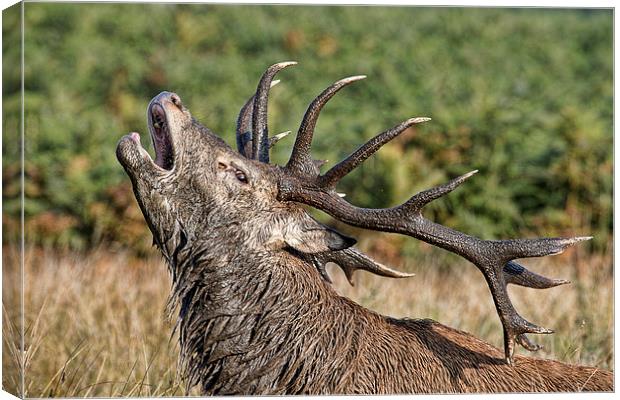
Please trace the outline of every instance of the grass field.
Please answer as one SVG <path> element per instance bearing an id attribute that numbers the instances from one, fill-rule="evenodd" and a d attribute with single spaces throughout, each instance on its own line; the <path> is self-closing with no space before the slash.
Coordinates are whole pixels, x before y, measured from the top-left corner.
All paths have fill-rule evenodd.
<path id="1" fill-rule="evenodd" d="M 185 394 L 185 387 L 176 370 L 177 338 L 170 338 L 172 323 L 163 316 L 170 283 L 164 263 L 155 252 L 148 258 L 140 260 L 101 249 L 82 254 L 29 249 L 26 254 L 25 273 L 25 337 L 26 397 L 63 396 L 168 396 Z M 594 365 L 604 368 L 613 368 L 613 287 L 611 254 L 587 255 L 572 249 L 560 256 L 536 260 L 526 265 L 547 276 L 569 278 L 574 284 L 542 291 L 518 288 L 510 289 L 516 307 L 526 318 L 556 330 L 556 334 L 534 338 L 546 347 L 538 355 L 568 362 Z M 336 267 L 328 269 L 339 292 L 372 309 L 391 316 L 429 317 L 448 325 L 470 332 L 498 346 L 502 339 L 500 325 L 482 277 L 473 266 L 423 246 L 415 260 L 397 265 L 400 269 L 416 273 L 415 277 L 404 280 L 391 280 L 358 272 L 352 288 Z M 18 315 L 18 260 L 16 252 L 4 247 L 4 331 L 3 388 L 14 392 L 20 379 L 15 369 L 19 328 L 14 325 Z M 373 250 L 379 260 L 391 259 L 387 246 L 382 246 L 384 251 Z M 374 248 L 371 242 L 361 242 L 363 248 Z"/>

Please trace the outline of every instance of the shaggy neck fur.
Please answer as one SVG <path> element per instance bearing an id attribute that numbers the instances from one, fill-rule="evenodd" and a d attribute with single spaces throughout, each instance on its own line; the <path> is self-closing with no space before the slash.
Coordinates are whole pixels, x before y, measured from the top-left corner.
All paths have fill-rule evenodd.
<path id="1" fill-rule="evenodd" d="M 343 311 L 342 300 L 321 279 L 312 266 L 283 251 L 276 257 L 268 253 L 248 253 L 224 258 L 202 252 L 199 260 L 186 263 L 192 268 L 177 276 L 187 282 L 175 282 L 176 301 L 180 307 L 178 326 L 181 348 L 181 364 L 189 386 L 200 385 L 205 394 L 261 394 L 306 393 L 326 389 L 312 386 L 318 381 L 324 382 L 328 372 L 332 381 L 327 387 L 335 387 L 340 374 L 335 372 L 343 372 L 354 356 L 342 356 L 343 352 L 355 352 L 350 345 L 354 338 L 350 337 L 354 330 L 348 330 L 349 336 L 340 337 L 334 311 Z M 322 364 L 321 358 L 336 353 L 341 357 L 324 372 L 312 366 Z M 354 323 L 350 313 L 337 313 L 340 325 L 350 319 L 349 323 Z M 270 262 L 265 264 L 252 260 Z"/>
<path id="2" fill-rule="evenodd" d="M 249 252 L 239 245 L 222 249 L 219 241 L 213 240 L 206 246 L 197 247 L 182 232 L 165 253 L 174 279 L 170 306 L 180 309 L 177 324 L 181 350 L 180 364 L 189 388 L 199 384 L 204 395 L 221 394 L 304 394 L 509 392 L 611 390 L 613 382 L 611 373 L 588 367 L 573 366 L 553 361 L 517 356 L 515 366 L 505 365 L 501 351 L 472 336 L 429 320 L 398 320 L 381 316 L 337 295 L 322 279 L 314 267 L 287 251 Z"/>

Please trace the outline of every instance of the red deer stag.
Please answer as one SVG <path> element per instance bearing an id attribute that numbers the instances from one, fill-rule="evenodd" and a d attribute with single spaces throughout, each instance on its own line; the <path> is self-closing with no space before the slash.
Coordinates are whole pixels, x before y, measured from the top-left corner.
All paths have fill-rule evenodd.
<path id="1" fill-rule="evenodd" d="M 180 343 L 180 365 L 189 388 L 199 384 L 203 394 L 319 394 L 578 391 L 607 391 L 613 388 L 611 371 L 512 354 L 516 343 L 531 351 L 539 348 L 525 334 L 552 332 L 527 321 L 515 311 L 506 291 L 507 283 L 545 289 L 567 282 L 538 276 L 513 260 L 555 254 L 589 237 L 499 240 L 482 240 L 430 221 L 421 214 L 425 205 L 455 189 L 477 171 L 472 171 L 439 186 L 418 193 L 400 206 L 383 209 L 357 208 L 343 199 L 335 190 L 338 182 L 377 150 L 409 127 L 429 118 L 411 118 L 376 136 L 322 175 L 320 163 L 309 156 L 313 132 L 321 109 L 338 90 L 365 77 L 358 76 L 341 79 L 326 89 L 307 108 L 287 166 L 269 164 L 269 149 L 282 135 L 269 138 L 267 126 L 267 98 L 275 73 L 296 63 L 286 62 L 273 65 L 263 75 L 255 93 L 241 110 L 237 124 L 238 153 L 191 116 L 178 95 L 163 91 L 148 104 L 148 124 L 156 155 L 154 162 L 141 145 L 137 132 L 121 138 L 116 155 L 132 181 L 134 193 L 158 247 L 167 261 L 173 284 L 168 310 L 178 309 L 177 326 Z M 340 266 L 349 278 L 358 268 L 391 278 L 408 276 L 377 263 L 353 247 L 356 241 L 318 222 L 302 206 L 312 206 L 351 226 L 408 235 L 465 257 L 483 273 L 491 292 L 504 332 L 504 352 L 468 334 L 427 319 L 395 319 L 377 314 L 335 293 L 323 266 L 330 261 Z"/>

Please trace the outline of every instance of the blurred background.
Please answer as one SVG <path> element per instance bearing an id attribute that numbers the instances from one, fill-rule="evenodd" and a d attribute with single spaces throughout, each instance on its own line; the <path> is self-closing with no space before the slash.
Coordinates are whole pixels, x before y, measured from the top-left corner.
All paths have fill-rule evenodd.
<path id="1" fill-rule="evenodd" d="M 613 15 L 611 10 L 207 5 L 26 3 L 25 8 L 25 291 L 24 295 L 26 351 L 19 359 L 19 301 L 20 153 L 20 12 L 14 7 L 3 12 L 3 240 L 4 388 L 31 396 L 153 396 L 185 393 L 184 384 L 176 374 L 176 339 L 168 340 L 172 323 L 164 321 L 163 310 L 170 282 L 131 190 L 131 183 L 114 155 L 117 141 L 129 131 L 141 131 L 143 144 L 153 153 L 145 121 L 148 101 L 164 89 L 178 93 L 195 117 L 233 146 L 235 122 L 240 107 L 254 91 L 264 69 L 277 61 L 296 60 L 300 64 L 280 73 L 270 99 L 270 132 L 296 131 L 308 103 L 329 84 L 346 76 L 364 74 L 369 78 L 345 89 L 327 105 L 317 125 L 313 156 L 337 162 L 374 135 L 412 116 L 430 116 L 433 120 L 408 131 L 385 147 L 342 182 L 340 189 L 354 205 L 386 208 L 400 203 L 415 193 L 477 168 L 481 172 L 456 191 L 427 207 L 426 215 L 433 220 L 482 238 L 593 235 L 595 239 L 559 256 L 530 262 L 535 271 L 573 280 L 573 285 L 544 291 L 512 289 L 515 306 L 527 318 L 557 331 L 539 340 L 546 348 L 540 356 L 613 368 L 612 206 L 613 136 Z M 337 271 L 331 269 L 338 291 L 377 311 L 396 316 L 427 317 L 475 334 L 501 347 L 501 329 L 482 276 L 463 260 L 409 238 L 339 227 L 360 239 L 360 247 L 384 263 L 417 274 L 412 280 L 394 282 L 360 273 L 352 289 Z M 287 138 L 274 147 L 273 162 L 286 162 L 294 139 Z M 18 365 L 26 369 L 25 387 L 21 388 Z"/>

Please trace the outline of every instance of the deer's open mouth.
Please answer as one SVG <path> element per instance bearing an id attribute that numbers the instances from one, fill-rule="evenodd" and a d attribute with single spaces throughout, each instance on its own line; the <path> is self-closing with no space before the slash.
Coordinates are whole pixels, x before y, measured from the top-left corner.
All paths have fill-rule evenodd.
<path id="1" fill-rule="evenodd" d="M 155 152 L 155 164 L 164 169 L 171 170 L 173 166 L 174 160 L 173 146 L 170 134 L 169 126 L 165 111 L 163 106 L 157 102 L 151 104 L 148 111 L 150 132 Z"/>

